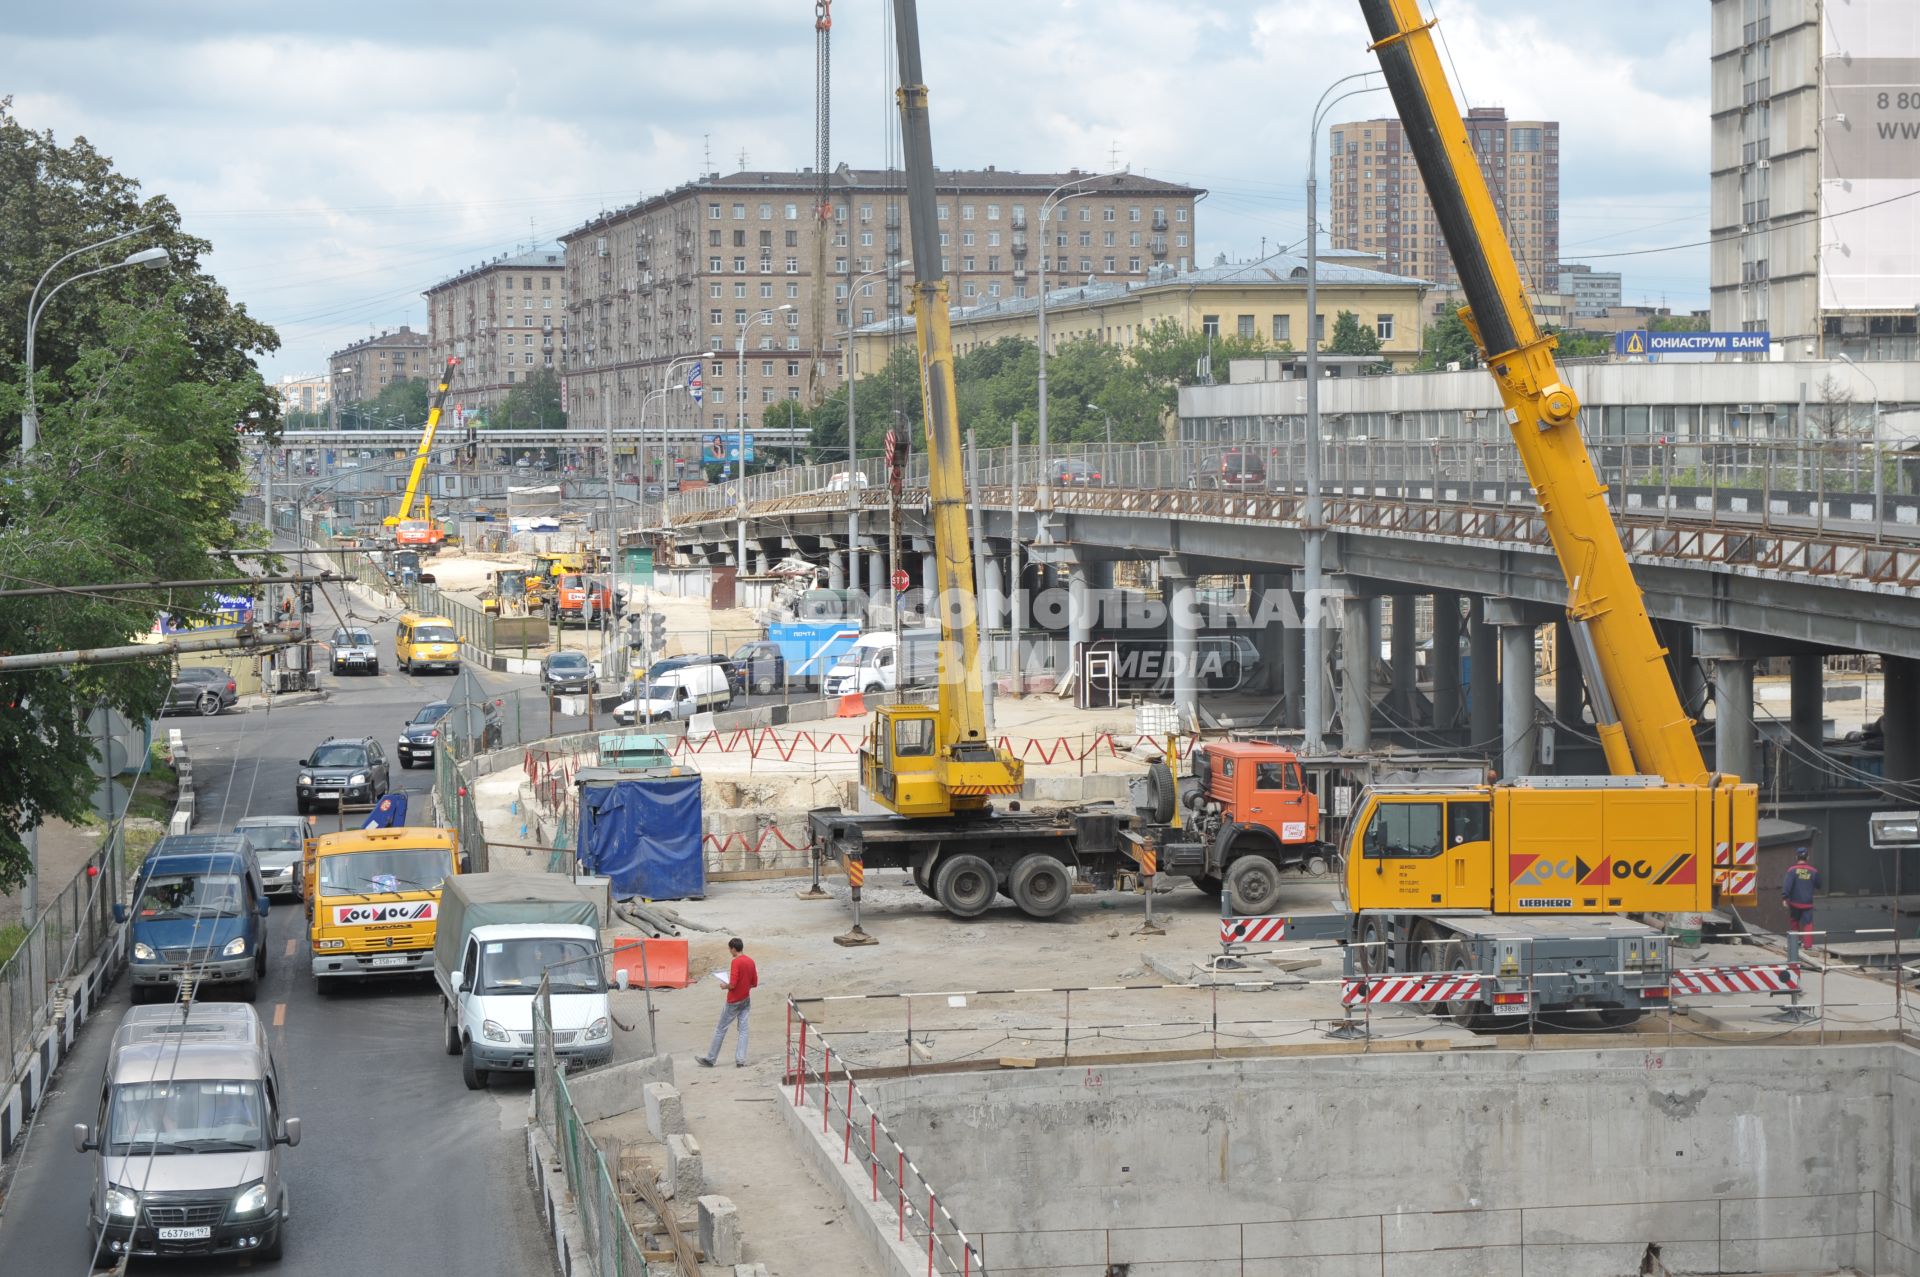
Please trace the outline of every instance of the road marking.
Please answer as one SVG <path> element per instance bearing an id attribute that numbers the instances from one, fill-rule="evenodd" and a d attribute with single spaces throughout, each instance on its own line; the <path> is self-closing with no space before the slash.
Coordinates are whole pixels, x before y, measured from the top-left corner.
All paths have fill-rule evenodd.
<path id="1" fill-rule="evenodd" d="M 273 1024 L 276 1028 L 283 1027 L 285 1021 L 286 1003 L 275 1003 L 273 1017 Z"/>
<path id="2" fill-rule="evenodd" d="M 286 942 L 284 956 L 290 958 L 294 956 L 296 943 L 294 937 L 289 937 Z"/>

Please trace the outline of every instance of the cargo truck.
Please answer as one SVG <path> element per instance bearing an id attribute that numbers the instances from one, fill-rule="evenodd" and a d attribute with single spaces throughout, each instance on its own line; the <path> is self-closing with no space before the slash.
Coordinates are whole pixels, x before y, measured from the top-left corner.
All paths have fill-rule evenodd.
<path id="1" fill-rule="evenodd" d="M 446 1054 L 461 1056 L 463 1080 L 469 1089 L 484 1089 L 492 1072 L 529 1071 L 534 1065 L 534 1000 L 544 977 L 549 986 L 554 1052 L 564 1068 L 581 1068 L 609 1063 L 612 1055 L 611 1020 L 604 960 L 599 946 L 598 907 L 592 894 L 561 875 L 490 872 L 450 878 L 443 893 L 433 956 L 433 975 L 443 999 L 443 1037 Z"/>
<path id="2" fill-rule="evenodd" d="M 394 828 L 349 830 L 307 839 L 304 860 L 311 968 L 317 993 L 328 996 L 344 980 L 387 975 L 430 974 L 443 885 L 460 871 L 457 835 L 452 829 L 403 826 Z"/>

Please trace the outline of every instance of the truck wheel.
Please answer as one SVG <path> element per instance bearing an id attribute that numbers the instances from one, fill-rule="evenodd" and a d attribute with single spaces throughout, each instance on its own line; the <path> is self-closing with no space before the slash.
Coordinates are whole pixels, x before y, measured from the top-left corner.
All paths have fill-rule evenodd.
<path id="1" fill-rule="evenodd" d="M 1017 862 L 1009 876 L 1008 893 L 1022 911 L 1035 918 L 1048 918 L 1060 912 L 1070 901 L 1072 885 L 1068 867 L 1057 858 L 1046 853 L 1031 853 Z"/>
<path id="2" fill-rule="evenodd" d="M 1357 969 L 1364 975 L 1379 975 L 1395 969 L 1385 922 L 1377 917 L 1367 917 L 1361 920 L 1355 944 L 1357 950 L 1356 961 Z"/>
<path id="3" fill-rule="evenodd" d="M 1177 788 L 1171 768 L 1161 760 L 1149 764 L 1147 773 L 1152 805 L 1151 815 L 1155 823 L 1165 824 L 1171 820 L 1174 814 L 1177 796 Z"/>
<path id="4" fill-rule="evenodd" d="M 1210 875 L 1199 875 L 1190 877 L 1192 882 L 1202 893 L 1218 899 L 1223 889 L 1223 883 L 1220 877 Z"/>
<path id="5" fill-rule="evenodd" d="M 1473 1031 L 1491 1027 L 1493 1018 L 1485 1013 L 1485 1003 L 1477 999 L 1456 999 L 1443 1004 L 1447 1014 L 1458 1026 Z M 1466 945 L 1457 940 L 1443 947 L 1440 969 L 1463 975 L 1476 974 L 1476 969 L 1472 963 Z"/>
<path id="6" fill-rule="evenodd" d="M 488 1081 L 488 1074 L 486 1070 L 480 1069 L 476 1065 L 472 1044 L 468 1043 L 463 1046 L 462 1059 L 462 1075 L 464 1083 L 469 1090 L 481 1090 L 486 1088 Z"/>
<path id="7" fill-rule="evenodd" d="M 937 875 L 936 897 L 946 910 L 957 917 L 968 918 L 978 916 L 990 906 L 997 889 L 997 877 L 991 865 L 980 856 L 962 852 L 943 861 Z"/>
<path id="8" fill-rule="evenodd" d="M 1231 862 L 1224 875 L 1224 883 L 1234 913 L 1242 916 L 1265 915 L 1278 905 L 1281 894 L 1281 878 L 1277 866 L 1265 857 L 1257 854 L 1246 854 Z"/>
<path id="9" fill-rule="evenodd" d="M 462 1047 L 454 1011 L 450 1004 L 443 1008 L 444 1032 L 444 1050 L 447 1055 L 456 1056 L 461 1054 Z"/>
<path id="10" fill-rule="evenodd" d="M 930 869 L 933 863 L 931 854 L 915 858 L 910 868 L 914 884 L 924 895 L 937 901 L 939 898 L 932 885 Z"/>
<path id="11" fill-rule="evenodd" d="M 1308 877 L 1319 878 L 1327 875 L 1331 867 L 1331 861 L 1324 851 L 1317 848 L 1306 853 L 1300 864 L 1301 872 Z"/>

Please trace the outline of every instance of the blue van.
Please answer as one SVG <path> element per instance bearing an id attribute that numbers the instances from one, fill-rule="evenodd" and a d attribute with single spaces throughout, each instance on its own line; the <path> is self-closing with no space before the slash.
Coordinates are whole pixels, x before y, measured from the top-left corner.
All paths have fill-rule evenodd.
<path id="1" fill-rule="evenodd" d="M 266 933 L 269 904 L 253 847 L 242 834 L 168 836 L 161 839 L 143 861 L 134 880 L 133 905 L 115 904 L 115 920 L 130 922 L 128 940 L 133 1002 L 140 1003 L 156 992 L 170 999 L 181 984 L 190 982 L 194 988 L 226 987 L 251 1002 L 266 968 Z"/>

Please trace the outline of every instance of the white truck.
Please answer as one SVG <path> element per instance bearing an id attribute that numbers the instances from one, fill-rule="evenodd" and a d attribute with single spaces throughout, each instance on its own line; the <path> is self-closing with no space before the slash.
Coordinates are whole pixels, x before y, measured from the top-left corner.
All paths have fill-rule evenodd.
<path id="1" fill-rule="evenodd" d="M 469 1089 L 483 1089 L 494 1072 L 529 1071 L 535 1062 L 534 1003 L 544 975 L 550 988 L 555 1056 L 569 1070 L 605 1064 L 612 1059 L 612 1022 L 605 962 L 600 946 L 596 897 L 565 877 L 546 874 L 492 872 L 450 877 L 444 887 L 434 949 L 434 976 L 443 997 L 444 1046 L 447 1054 L 461 1056 L 463 1080 Z"/>
<path id="2" fill-rule="evenodd" d="M 874 692 L 892 692 L 902 687 L 931 685 L 938 677 L 941 630 L 931 627 L 903 631 L 897 636 L 890 630 L 861 634 L 828 672 L 825 691 L 829 696 Z"/>

